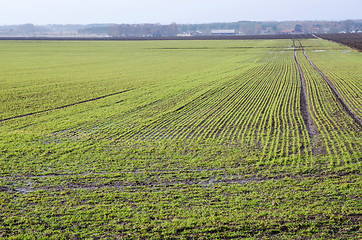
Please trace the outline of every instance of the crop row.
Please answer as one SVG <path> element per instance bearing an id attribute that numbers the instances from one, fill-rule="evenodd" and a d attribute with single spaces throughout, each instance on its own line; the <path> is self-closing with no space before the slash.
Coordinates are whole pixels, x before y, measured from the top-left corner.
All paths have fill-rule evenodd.
<path id="1" fill-rule="evenodd" d="M 360 64 L 357 53 L 346 48 L 336 50 L 333 43 L 328 43 L 324 42 L 322 43 L 327 46 L 325 50 L 318 52 L 318 50 L 311 50 L 307 49 L 308 56 L 318 67 L 331 82 L 338 93 L 351 111 L 360 119 L 362 119 L 362 104 L 360 97 L 362 94 L 362 87 L 360 79 L 360 75 L 362 74 Z M 304 40 L 304 42 L 309 45 L 309 41 Z"/>
<path id="2" fill-rule="evenodd" d="M 355 134 L 360 132 L 360 126 L 350 117 L 337 97 L 332 91 L 325 79 L 321 75 L 310 63 L 304 55 L 302 51 L 298 51 L 298 58 L 302 67 L 307 86 L 308 104 L 311 110 L 312 116 L 317 125 L 320 135 L 315 136 L 315 143 L 319 150 L 328 154 L 328 155 L 345 156 L 344 161 L 355 161 L 359 159 L 354 157 L 354 153 L 358 152 L 361 146 L 358 142 L 355 142 Z M 342 159 L 338 157 L 339 165 Z"/>
<path id="3" fill-rule="evenodd" d="M 309 140 L 299 109 L 300 83 L 293 57 L 287 53 L 275 52 L 266 63 L 241 74 L 237 75 L 233 79 L 218 87 L 210 90 L 175 110 L 144 126 L 140 127 L 141 130 L 131 130 L 121 138 L 148 139 L 192 139 L 196 140 L 213 139 L 223 141 L 240 142 L 252 148 L 258 149 L 266 157 L 286 156 L 290 154 L 297 154 L 308 153 Z"/>
<path id="4" fill-rule="evenodd" d="M 317 126 L 321 135 L 311 138 L 308 134 L 307 129 L 303 120 L 300 107 L 301 84 L 298 72 L 292 57 L 288 52 L 279 51 L 268 57 L 268 61 L 239 75 L 236 71 L 234 78 L 197 96 L 174 110 L 165 114 L 146 124 L 132 128 L 117 138 L 122 140 L 130 138 L 136 140 L 179 140 L 188 139 L 194 141 L 202 141 L 206 139 L 214 139 L 220 142 L 231 142 L 238 143 L 260 152 L 267 159 L 294 154 L 307 156 L 315 150 L 319 154 L 352 154 L 357 151 L 359 145 L 353 143 L 353 134 L 360 129 L 352 123 L 350 117 L 343 115 L 345 112 L 331 92 L 325 89 L 328 85 L 299 52 L 297 58 L 302 59 L 301 63 L 308 86 L 307 93 L 310 110 L 313 114 L 312 118 L 318 122 Z M 336 133 L 329 133 L 330 129 L 335 129 Z M 337 104 L 337 109 L 333 106 Z"/>
<path id="5" fill-rule="evenodd" d="M 191 238 L 210 239 L 233 238 L 335 238 L 358 239 L 361 235 L 360 221 L 361 189 L 360 173 L 362 152 L 360 130 L 351 117 L 347 114 L 323 78 L 307 60 L 299 48 L 291 48 L 292 40 L 253 41 L 72 42 L 7 42 L 0 50 L 6 58 L 0 63 L 0 93 L 6 92 L 8 111 L 0 106 L 2 116 L 6 118 L 52 107 L 53 110 L 0 122 L 0 238 L 9 239 L 94 239 L 138 239 Z M 319 131 L 310 135 L 302 112 L 307 107 Z M 302 40 L 309 57 L 309 47 L 328 49 L 322 40 Z M 345 78 L 354 77 L 353 84 L 360 90 L 356 76 L 331 67 L 332 72 Z M 54 60 L 55 56 L 63 63 L 70 59 L 85 65 L 75 69 Z M 58 107 L 101 96 L 105 97 L 63 108 Z M 360 62 L 360 56 L 346 55 L 346 61 L 353 65 L 353 57 Z M 123 89 L 135 89 L 121 94 L 109 95 Z M 317 53 L 324 57 L 324 52 L 315 52 L 311 59 L 319 59 Z M 304 90 L 308 104 L 301 106 Z M 68 87 L 72 80 L 77 82 L 71 92 Z M 304 76 L 305 88 L 301 88 L 301 71 Z M 294 57 L 294 51 L 301 66 L 300 72 Z M 34 63 L 24 62 L 25 55 L 32 59 Z M 344 97 L 353 97 L 346 89 Z M 27 107 L 28 102 L 34 103 L 32 108 Z M 326 63 L 324 59 L 314 64 Z"/>

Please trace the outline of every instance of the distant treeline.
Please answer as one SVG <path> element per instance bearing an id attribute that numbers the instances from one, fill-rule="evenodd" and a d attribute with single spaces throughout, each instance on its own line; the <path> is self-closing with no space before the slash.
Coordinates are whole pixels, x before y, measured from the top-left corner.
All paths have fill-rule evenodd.
<path id="1" fill-rule="evenodd" d="M 48 40 L 57 41 L 141 41 L 164 40 L 241 40 L 264 39 L 292 39 L 296 38 L 301 39 L 316 38 L 311 34 L 295 34 L 291 35 L 242 35 L 220 36 L 210 36 L 212 35 L 204 36 L 181 36 L 159 37 L 100 37 L 0 37 L 0 40 L 43 40 L 50 41 Z"/>
<path id="2" fill-rule="evenodd" d="M 163 40 L 241 40 L 264 39 L 304 39 L 320 37 L 324 39 L 329 40 L 343 44 L 356 49 L 362 52 L 362 33 L 347 34 L 345 33 L 340 33 L 336 34 L 287 34 L 265 35 L 240 35 L 218 36 L 205 35 L 205 36 L 200 35 L 198 36 L 177 36 L 159 37 L 161 36 L 153 37 L 1 37 L 0 35 L 0 40 L 29 40 L 62 41 L 140 41 Z"/>
<path id="3" fill-rule="evenodd" d="M 330 33 L 354 33 L 362 31 L 362 20 L 346 20 L 344 21 L 286 21 L 280 22 L 270 21 L 266 22 L 248 21 L 244 21 L 224 23 L 192 24 L 178 24 L 174 23 L 166 25 L 158 24 L 102 24 L 80 25 L 41 25 L 41 26 L 30 24 L 16 25 L 0 26 L 0 36 L 45 36 L 49 35 L 54 36 L 61 36 L 80 35 L 84 36 L 91 35 L 96 35 L 119 38 L 128 37 L 171 37 L 179 35 L 190 36 L 211 35 L 213 30 L 232 30 L 232 35 L 267 35 L 290 34 L 308 34 L 313 33 L 317 34 Z"/>
<path id="4" fill-rule="evenodd" d="M 168 25 L 152 24 L 123 24 L 107 27 L 102 29 L 98 28 L 99 33 L 105 33 L 107 29 L 108 36 L 117 37 L 149 37 L 170 36 L 174 36 L 178 34 L 201 35 L 211 35 L 213 30 L 234 30 L 234 35 L 266 35 L 287 34 L 316 33 L 320 34 L 324 33 L 357 32 L 362 31 L 362 20 L 348 20 L 344 21 L 296 21 L 274 22 L 256 22 L 244 21 L 228 23 L 193 24 L 172 24 Z M 96 33 L 95 28 L 81 29 L 78 33 Z"/>

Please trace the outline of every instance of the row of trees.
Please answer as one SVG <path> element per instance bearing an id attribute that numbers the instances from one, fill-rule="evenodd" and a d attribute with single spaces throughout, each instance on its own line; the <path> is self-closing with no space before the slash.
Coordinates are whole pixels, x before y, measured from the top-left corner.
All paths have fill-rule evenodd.
<path id="1" fill-rule="evenodd" d="M 286 30 L 291 30 L 295 33 L 327 33 L 350 32 L 354 32 L 362 29 L 362 21 L 356 20 L 349 20 L 345 21 L 296 21 L 274 22 L 257 22 L 245 21 L 226 23 L 194 24 L 172 24 L 168 25 L 152 24 L 127 24 L 115 25 L 109 28 L 108 34 L 115 37 L 143 37 L 147 36 L 151 37 L 170 36 L 174 36 L 180 33 L 186 33 L 201 32 L 206 35 L 209 35 L 213 29 L 233 29 L 237 33 L 247 35 L 270 34 L 278 34 Z"/>
<path id="2" fill-rule="evenodd" d="M 122 24 L 120 25 L 116 25 L 109 28 L 108 33 L 110 35 L 113 37 L 147 37 L 176 36 L 178 32 L 178 26 L 175 24 L 166 25 L 154 24 Z"/>
<path id="3" fill-rule="evenodd" d="M 109 35 L 115 37 L 166 37 L 175 36 L 181 33 L 194 33 L 207 35 L 211 34 L 211 31 L 217 29 L 231 29 L 238 33 L 245 35 L 274 34 L 278 34 L 283 32 L 306 33 L 324 33 L 355 32 L 362 31 L 362 20 L 348 20 L 344 21 L 301 21 L 267 22 L 245 21 L 222 23 L 196 24 L 177 24 L 175 23 L 167 25 L 155 24 L 103 24 L 81 25 L 45 25 L 41 26 L 30 24 L 6 26 L 0 26 L 0 34 L 26 34 L 45 33 L 62 32 L 75 33 L 76 31 L 80 34 L 92 34 Z"/>

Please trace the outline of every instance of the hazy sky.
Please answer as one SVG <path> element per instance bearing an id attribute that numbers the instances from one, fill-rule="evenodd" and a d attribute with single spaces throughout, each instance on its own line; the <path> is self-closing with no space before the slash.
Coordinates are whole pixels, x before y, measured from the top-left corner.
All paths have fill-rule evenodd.
<path id="1" fill-rule="evenodd" d="M 0 0 L 0 25 L 32 23 L 37 24 L 67 24 L 71 23 L 78 24 L 101 23 L 157 23 L 168 24 L 173 22 L 180 23 L 197 23 L 226 22 L 246 20 L 258 20 L 262 21 L 275 20 L 279 21 L 286 20 L 331 20 L 362 19 L 362 0 L 356 0 L 237 0 Z"/>

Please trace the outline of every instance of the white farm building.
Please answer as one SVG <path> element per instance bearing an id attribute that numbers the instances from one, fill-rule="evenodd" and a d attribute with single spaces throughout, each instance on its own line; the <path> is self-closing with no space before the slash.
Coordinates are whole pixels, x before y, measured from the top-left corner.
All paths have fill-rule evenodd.
<path id="1" fill-rule="evenodd" d="M 233 35 L 235 34 L 235 30 L 233 29 L 229 30 L 211 30 L 211 34 L 214 35 Z"/>

